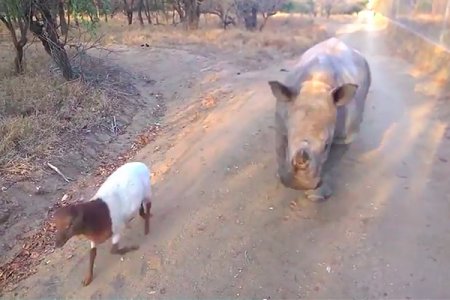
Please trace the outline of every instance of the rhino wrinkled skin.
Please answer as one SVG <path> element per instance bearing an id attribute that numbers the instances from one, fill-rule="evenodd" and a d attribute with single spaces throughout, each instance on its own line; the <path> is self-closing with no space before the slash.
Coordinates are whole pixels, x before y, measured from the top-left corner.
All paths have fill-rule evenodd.
<path id="1" fill-rule="evenodd" d="M 363 116 L 366 99 L 371 82 L 370 68 L 367 61 L 360 52 L 348 46 L 337 38 L 331 38 L 313 46 L 304 53 L 282 83 L 278 81 L 269 81 L 272 92 L 276 99 L 275 123 L 276 131 L 276 148 L 278 167 L 278 174 L 283 185 L 293 189 L 305 191 L 307 197 L 313 200 L 322 200 L 332 195 L 329 187 L 322 179 L 322 168 L 328 157 L 331 144 L 350 144 L 355 138 L 359 131 Z"/>

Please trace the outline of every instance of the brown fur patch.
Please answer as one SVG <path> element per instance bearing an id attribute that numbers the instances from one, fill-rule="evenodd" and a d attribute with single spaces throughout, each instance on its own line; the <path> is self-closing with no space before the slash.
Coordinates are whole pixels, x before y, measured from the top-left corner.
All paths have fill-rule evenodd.
<path id="1" fill-rule="evenodd" d="M 109 209 L 106 203 L 100 199 L 95 200 L 86 202 L 81 204 L 83 212 L 83 230 L 82 234 L 92 241 L 98 244 L 102 243 L 108 239 L 112 236 L 112 223 L 110 215 Z"/>
<path id="2" fill-rule="evenodd" d="M 68 227 L 70 224 L 72 220 L 73 216 L 73 212 L 75 209 L 71 206 L 67 206 L 61 208 L 55 212 L 54 219 L 55 225 L 58 230 L 62 230 Z"/>

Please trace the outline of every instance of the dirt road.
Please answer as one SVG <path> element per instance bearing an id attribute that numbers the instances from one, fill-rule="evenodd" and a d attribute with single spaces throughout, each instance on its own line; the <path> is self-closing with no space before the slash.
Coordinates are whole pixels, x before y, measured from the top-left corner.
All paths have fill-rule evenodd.
<path id="1" fill-rule="evenodd" d="M 449 209 L 450 189 L 446 182 L 449 176 L 450 132 L 445 121 L 449 111 L 440 101 L 428 81 L 411 77 L 411 66 L 385 51 L 382 31 L 369 31 L 369 25 L 355 24 L 340 29 L 340 36 L 367 56 L 373 72 L 373 82 L 360 136 L 348 149 L 338 148 L 333 150 L 330 176 L 335 195 L 325 203 L 315 204 L 304 200 L 297 192 L 283 188 L 276 178 L 273 125 L 274 102 L 266 81 L 285 74 L 278 71 L 282 65 L 236 75 L 234 67 L 214 65 L 221 71 L 217 80 L 209 87 L 220 88 L 223 96 L 205 117 L 192 121 L 190 125 L 159 138 L 156 143 L 144 149 L 137 158 L 151 163 L 156 174 L 154 178 L 155 189 L 151 235 L 144 238 L 142 221 L 136 217 L 127 233 L 125 243 L 140 244 L 140 249 L 121 258 L 108 254 L 109 244 L 100 247 L 92 285 L 82 288 L 81 283 L 87 264 L 89 243 L 74 239 L 61 251 L 55 251 L 39 268 L 38 273 L 23 282 L 17 290 L 20 298 L 62 297 L 75 298 L 232 298 L 255 299 L 332 298 L 450 298 L 448 250 L 450 243 Z"/>

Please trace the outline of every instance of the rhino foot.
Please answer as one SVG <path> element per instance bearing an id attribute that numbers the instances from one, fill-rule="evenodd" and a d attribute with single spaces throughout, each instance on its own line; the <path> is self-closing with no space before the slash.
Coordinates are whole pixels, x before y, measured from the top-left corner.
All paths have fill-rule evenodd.
<path id="1" fill-rule="evenodd" d="M 327 199 L 332 195 L 332 191 L 330 187 L 327 184 L 323 183 L 320 187 L 314 190 L 309 190 L 305 191 L 305 195 L 308 200 L 315 202 L 319 202 L 323 201 Z"/>
<path id="2" fill-rule="evenodd" d="M 343 137 L 336 137 L 333 142 L 334 144 L 339 145 L 348 145 L 350 144 L 356 139 L 357 133 L 353 133 Z"/>

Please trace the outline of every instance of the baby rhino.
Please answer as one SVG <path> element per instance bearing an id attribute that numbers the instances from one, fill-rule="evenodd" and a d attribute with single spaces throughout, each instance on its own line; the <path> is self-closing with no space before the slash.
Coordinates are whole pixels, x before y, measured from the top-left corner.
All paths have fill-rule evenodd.
<path id="1" fill-rule="evenodd" d="M 100 187 L 94 196 L 87 202 L 72 204 L 61 208 L 56 211 L 54 217 L 57 231 L 55 244 L 58 248 L 63 246 L 71 237 L 78 235 L 82 235 L 88 238 L 91 243 L 90 258 L 89 269 L 83 281 L 83 285 L 88 285 L 92 282 L 93 276 L 93 267 L 97 252 L 95 247 L 112 237 L 112 244 L 111 253 L 122 255 L 130 251 L 137 250 L 138 246 L 119 247 L 120 236 L 123 230 L 139 211 L 139 215 L 143 218 L 145 223 L 144 230 L 146 236 L 149 232 L 149 222 L 151 206 L 151 195 L 150 172 L 149 168 L 143 163 L 139 162 L 129 162 L 116 169 L 106 180 Z"/>
<path id="2" fill-rule="evenodd" d="M 313 46 L 302 55 L 299 61 L 283 82 L 273 81 L 268 82 L 276 99 L 276 111 L 275 115 L 276 131 L 276 147 L 278 166 L 278 174 L 283 185 L 293 189 L 305 191 L 306 196 L 312 200 L 322 200 L 332 195 L 329 187 L 322 179 L 322 168 L 328 157 L 331 144 L 349 144 L 354 140 L 358 132 L 362 121 L 366 99 L 371 82 L 371 75 L 369 65 L 360 52 L 351 48 L 337 38 L 331 38 Z"/>

